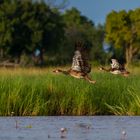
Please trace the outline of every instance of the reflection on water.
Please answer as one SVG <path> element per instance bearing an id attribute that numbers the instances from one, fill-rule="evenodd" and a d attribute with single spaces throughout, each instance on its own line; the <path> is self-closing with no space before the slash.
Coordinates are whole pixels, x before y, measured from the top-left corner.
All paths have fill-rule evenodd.
<path id="1" fill-rule="evenodd" d="M 130 116 L 76 116 L 50 116 L 48 117 L 0 117 L 0 140 L 140 140 L 140 118 L 139 116 L 135 117 Z"/>

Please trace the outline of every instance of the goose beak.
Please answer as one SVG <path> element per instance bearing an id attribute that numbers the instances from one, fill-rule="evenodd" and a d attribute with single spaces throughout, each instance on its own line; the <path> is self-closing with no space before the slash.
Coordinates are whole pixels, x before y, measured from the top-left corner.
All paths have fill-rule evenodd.
<path id="1" fill-rule="evenodd" d="M 54 73 L 58 73 L 58 70 L 53 70 Z"/>
<path id="2" fill-rule="evenodd" d="M 59 73 L 61 71 L 57 70 L 53 70 L 54 73 Z"/>

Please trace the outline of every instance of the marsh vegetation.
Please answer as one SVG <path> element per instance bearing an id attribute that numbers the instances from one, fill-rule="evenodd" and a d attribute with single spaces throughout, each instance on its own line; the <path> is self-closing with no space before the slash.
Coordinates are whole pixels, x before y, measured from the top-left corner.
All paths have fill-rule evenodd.
<path id="1" fill-rule="evenodd" d="M 93 70 L 93 73 L 91 73 L 92 78 L 98 82 L 94 85 L 89 83 L 83 80 L 79 80 L 68 76 L 62 75 L 56 75 L 52 73 L 52 68 L 48 68 L 46 69 L 12 69 L 14 70 L 6 69 L 1 69 L 0 72 L 0 116 L 8 116 L 13 115 L 18 116 L 48 115 L 140 115 L 140 72 L 139 74 L 140 69 L 136 68 L 131 70 L 132 73 L 128 78 L 116 75 L 112 75 L 108 73 L 103 73 L 97 70 Z"/>

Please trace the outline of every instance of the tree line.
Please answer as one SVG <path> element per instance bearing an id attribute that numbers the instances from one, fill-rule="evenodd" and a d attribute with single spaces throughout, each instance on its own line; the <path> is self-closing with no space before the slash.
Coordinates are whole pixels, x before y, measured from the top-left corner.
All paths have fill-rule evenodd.
<path id="1" fill-rule="evenodd" d="M 138 16 L 140 9 L 128 12 L 124 11 L 117 12 L 113 11 L 107 16 L 105 25 L 99 25 L 95 26 L 94 22 L 89 19 L 85 16 L 81 14 L 79 10 L 75 8 L 68 9 L 63 12 L 58 8 L 60 6 L 53 6 L 48 3 L 53 1 L 48 0 L 47 2 L 43 1 L 27 0 L 1 0 L 0 3 L 0 62 L 7 60 L 20 64 L 21 66 L 36 65 L 45 65 L 47 64 L 56 65 L 66 64 L 71 62 L 73 54 L 76 41 L 82 41 L 85 45 L 89 47 L 90 51 L 90 60 L 99 63 L 104 64 L 108 62 L 111 57 L 115 57 L 118 59 L 126 60 L 127 63 L 131 63 L 133 59 L 139 59 L 139 41 L 140 35 L 139 28 L 140 24 Z M 108 49 L 106 52 L 104 46 L 104 42 L 108 42 Z M 60 7 L 64 5 L 61 3 Z"/>
<path id="2" fill-rule="evenodd" d="M 106 18 L 105 32 L 106 32 L 105 40 L 110 44 L 110 48 L 112 48 L 114 55 L 115 56 L 124 61 L 126 61 L 127 64 L 132 64 L 132 63 L 137 61 L 138 62 L 140 58 L 140 15 L 139 17 L 140 12 L 140 8 L 138 8 L 134 10 L 130 10 L 127 12 L 124 10 L 118 11 L 120 12 L 113 11 L 108 14 Z"/>

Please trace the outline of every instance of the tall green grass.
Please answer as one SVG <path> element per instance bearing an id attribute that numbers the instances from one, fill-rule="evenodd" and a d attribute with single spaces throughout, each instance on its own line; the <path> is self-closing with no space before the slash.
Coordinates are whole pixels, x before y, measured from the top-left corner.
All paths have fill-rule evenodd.
<path id="1" fill-rule="evenodd" d="M 53 74 L 51 69 L 12 69 L 14 70 L 1 69 L 0 72 L 0 115 L 5 116 L 14 115 L 18 115 L 22 116 L 33 115 L 140 115 L 140 69 L 133 72 L 133 74 L 126 78 L 118 75 L 114 75 L 107 73 L 96 71 L 91 74 L 92 78 L 98 82 L 93 85 L 84 80 L 80 80 L 69 76 Z"/>

